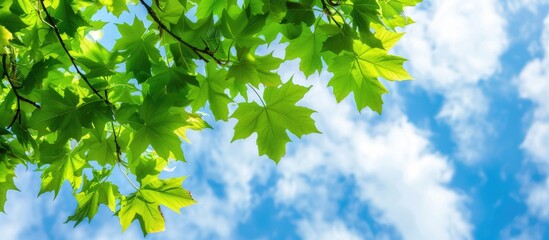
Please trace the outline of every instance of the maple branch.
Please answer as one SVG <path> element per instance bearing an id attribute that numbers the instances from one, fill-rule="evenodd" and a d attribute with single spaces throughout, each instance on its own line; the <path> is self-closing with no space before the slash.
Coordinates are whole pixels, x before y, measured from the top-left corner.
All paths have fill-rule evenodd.
<path id="1" fill-rule="evenodd" d="M 121 154 L 121 148 L 119 142 L 118 144 L 118 139 L 116 131 L 114 125 L 114 121 L 111 122 L 111 123 L 113 135 L 114 138 L 115 148 L 117 160 L 118 163 L 122 163 Z"/>
<path id="2" fill-rule="evenodd" d="M 17 108 L 12 120 L 8 126 L 9 127 L 10 127 L 14 124 L 17 119 L 19 120 L 19 124 L 21 124 L 21 101 L 28 103 L 39 109 L 42 108 L 37 103 L 22 96 L 18 93 L 17 89 L 18 89 L 14 84 L 8 72 L 8 68 L 6 62 L 7 58 L 7 54 L 2 54 L 2 64 L 3 68 L 2 77 L 6 77 L 12 89 L 12 90 L 16 97 Z"/>
<path id="3" fill-rule="evenodd" d="M 209 61 L 205 56 L 204 58 L 204 54 L 210 57 L 219 65 L 226 65 L 227 63 L 228 62 L 223 62 L 216 57 L 214 56 L 215 52 L 210 51 L 207 46 L 206 49 L 201 49 L 194 46 L 187 42 L 177 35 L 174 32 L 167 28 L 167 26 L 163 23 L 161 21 L 154 11 L 151 6 L 147 4 L 144 0 L 139 0 L 141 4 L 145 7 L 148 13 L 154 21 L 161 29 L 165 31 L 171 36 L 179 42 L 184 45 L 190 48 L 194 53 L 198 55 L 200 59 L 204 60 L 205 62 L 209 62 Z"/>
<path id="4" fill-rule="evenodd" d="M 102 96 L 100 94 L 98 90 L 94 88 L 88 79 L 85 75 L 80 69 L 76 63 L 76 59 L 71 55 L 68 49 L 61 36 L 59 29 L 53 20 L 53 19 L 47 10 L 47 9 L 44 3 L 44 0 L 39 0 L 40 3 L 44 12 L 45 12 L 47 19 L 49 22 L 50 27 L 52 27 L 54 31 L 57 38 L 62 46 L 63 49 L 68 56 L 77 73 L 78 73 L 88 86 L 93 92 L 96 95 L 108 105 L 110 106 L 112 104 Z"/>
<path id="5" fill-rule="evenodd" d="M 343 17 L 335 7 L 339 5 L 339 0 L 336 2 L 331 1 L 333 0 L 321 0 L 323 10 L 326 15 L 340 28 L 341 28 L 341 26 L 335 19 L 332 12 L 329 11 L 331 10 L 327 7 L 329 6 L 339 15 L 344 19 Z"/>

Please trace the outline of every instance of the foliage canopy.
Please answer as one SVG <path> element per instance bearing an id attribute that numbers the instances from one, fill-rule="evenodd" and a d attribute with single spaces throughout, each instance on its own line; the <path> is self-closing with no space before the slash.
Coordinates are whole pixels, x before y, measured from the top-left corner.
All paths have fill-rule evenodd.
<path id="1" fill-rule="evenodd" d="M 195 203 L 189 191 L 182 188 L 183 177 L 163 179 L 158 176 L 170 160 L 186 161 L 181 146 L 187 130 L 201 130 L 210 126 L 197 111 L 208 107 L 216 120 L 237 119 L 233 141 L 256 134 L 259 154 L 268 156 L 277 163 L 284 156 L 290 133 L 298 137 L 319 132 L 311 116 L 314 110 L 297 105 L 309 89 L 289 81 L 283 84 L 277 70 L 283 61 L 300 58 L 299 67 L 307 77 L 326 68 L 334 74 L 329 83 L 338 102 L 353 94 L 358 111 L 367 107 L 379 113 L 382 109 L 382 95 L 388 92 L 379 78 L 393 81 L 412 79 L 402 66 L 406 59 L 387 53 L 403 35 L 396 30 L 414 22 L 402 12 L 405 6 L 415 6 L 420 0 L 176 0 L 0 0 L 0 46 L 2 79 L 0 85 L 0 210 L 4 210 L 8 190 L 18 190 L 14 184 L 15 168 L 19 165 L 34 165 L 42 175 L 40 194 L 53 191 L 56 197 L 64 182 L 69 181 L 78 205 L 73 215 L 66 220 L 78 224 L 85 219 L 91 220 L 102 203 L 119 217 L 123 231 L 136 219 L 145 234 L 164 230 L 164 219 L 160 205 L 175 211 Z M 112 47 L 105 47 L 91 37 L 106 27 L 105 16 L 113 16 L 123 20 L 116 27 L 121 36 Z M 110 178 L 115 168 L 119 168 L 136 191 L 128 194 L 122 193 Z M 267 44 L 287 45 L 284 59 L 259 51 L 258 47 Z M 145 14 L 128 13 L 129 5 L 144 10 Z M 235 102 L 238 106 L 232 114 L 228 105 Z M 132 17 L 121 17 L 125 11 Z"/>

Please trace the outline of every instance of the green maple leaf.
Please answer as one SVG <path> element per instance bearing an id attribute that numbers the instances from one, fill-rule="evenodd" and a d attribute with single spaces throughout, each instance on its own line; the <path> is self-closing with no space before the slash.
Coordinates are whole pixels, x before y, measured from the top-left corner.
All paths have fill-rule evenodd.
<path id="1" fill-rule="evenodd" d="M 216 15 L 220 16 L 222 14 L 223 10 L 229 8 L 227 7 L 236 4 L 236 0 L 231 0 L 227 1 L 227 0 L 222 1 L 216 0 L 201 0 L 200 4 L 198 4 L 196 14 L 196 18 L 201 19 L 207 17 L 213 14 Z"/>
<path id="2" fill-rule="evenodd" d="M 181 141 L 174 132 L 178 128 L 187 125 L 186 120 L 186 116 L 169 110 L 174 100 L 174 95 L 169 95 L 158 99 L 154 99 L 150 97 L 146 97 L 139 112 L 139 121 L 133 121 L 135 131 L 132 135 L 132 139 L 129 145 L 131 155 L 131 159 L 136 159 L 146 150 L 149 145 L 153 147 L 160 157 L 167 159 L 173 154 L 174 159 L 184 160 L 184 155 L 180 146 Z"/>
<path id="3" fill-rule="evenodd" d="M 199 18 L 197 21 L 192 21 L 185 16 L 181 16 L 178 23 L 172 27 L 172 31 L 179 36 L 184 40 L 190 44 L 198 48 L 204 49 L 206 47 L 205 42 L 207 43 L 219 37 L 220 36 L 209 36 L 213 33 L 217 33 L 218 27 L 214 25 L 214 20 L 212 14 L 203 18 Z M 182 55 L 187 55 L 186 61 L 191 61 L 191 59 L 197 57 L 194 52 L 190 51 L 191 49 L 186 46 L 181 44 L 178 42 L 177 44 L 181 45 L 179 49 L 172 51 L 172 54 L 178 53 Z M 215 46 L 208 46 L 212 48 L 215 48 Z M 193 65 L 188 63 L 184 65 Z"/>
<path id="4" fill-rule="evenodd" d="M 264 14 L 268 12 L 265 12 L 266 5 L 263 0 L 245 0 L 245 3 L 248 8 L 251 9 L 251 14 L 253 15 Z"/>
<path id="5" fill-rule="evenodd" d="M 227 72 L 223 69 L 217 69 L 217 65 L 214 63 L 208 63 L 206 66 L 206 70 L 207 76 L 198 76 L 199 83 L 199 87 L 192 90 L 189 97 L 193 98 L 191 105 L 194 112 L 195 112 L 204 106 L 208 100 L 210 104 L 210 109 L 216 120 L 221 120 L 228 121 L 228 104 L 233 101 L 224 91 L 230 87 L 231 82 L 226 80 Z"/>
<path id="6" fill-rule="evenodd" d="M 411 79 L 407 72 L 403 69 L 402 64 L 406 59 L 388 54 L 385 50 L 375 48 L 371 48 L 357 40 L 354 43 L 355 54 L 349 54 L 345 53 L 335 58 L 329 66 L 328 70 L 334 73 L 334 77 L 330 80 L 329 85 L 333 87 L 334 94 L 338 102 L 342 100 L 352 92 L 354 93 L 355 100 L 358 110 L 368 107 L 381 114 L 383 102 L 381 96 L 389 91 L 379 82 L 378 77 L 382 77 L 388 80 L 400 80 Z"/>
<path id="7" fill-rule="evenodd" d="M 140 223 L 144 235 L 151 233 L 163 231 L 165 227 L 165 220 L 160 208 L 161 204 L 178 213 L 180 208 L 189 206 L 195 203 L 189 192 L 182 188 L 182 183 L 185 177 L 167 179 L 165 180 L 159 179 L 155 176 L 148 176 L 142 180 L 142 185 L 139 190 L 126 198 L 122 198 L 120 211 L 116 214 L 119 216 L 123 231 L 127 229 L 132 222 L 137 219 Z"/>
<path id="8" fill-rule="evenodd" d="M 388 54 L 386 50 L 376 48 L 372 48 L 367 45 L 362 43 L 359 41 L 355 41 L 353 46 L 357 63 L 359 64 L 364 76 L 371 77 L 382 77 L 388 80 L 408 80 L 412 78 L 403 67 L 403 63 L 407 60 L 404 58 Z"/>
<path id="9" fill-rule="evenodd" d="M 126 0 L 99 0 L 99 1 L 102 5 L 106 7 L 107 11 L 112 13 L 119 18 L 123 11 L 128 11 Z"/>
<path id="10" fill-rule="evenodd" d="M 5 151 L 9 149 L 8 145 L 6 150 L 5 147 L 0 146 L 0 212 L 5 212 L 4 206 L 7 199 L 7 191 L 12 190 L 19 191 L 15 185 L 13 179 L 15 176 L 14 165 L 8 163 L 8 161 L 6 158 Z M 0 139 L 1 143 L 4 144 L 4 139 Z"/>
<path id="11" fill-rule="evenodd" d="M 22 15 L 27 14 L 34 10 L 32 5 L 30 1 L 26 0 L 15 0 L 17 1 L 13 1 L 12 4 L 9 9 L 10 11 L 19 15 Z M 0 7 L 1 9 L 1 5 Z"/>
<path id="12" fill-rule="evenodd" d="M 243 47 L 247 47 L 256 46 L 261 44 L 266 42 L 254 35 L 263 29 L 265 25 L 266 15 L 256 15 L 249 17 L 245 11 L 240 12 L 240 14 L 234 18 L 230 16 L 227 11 L 223 11 L 222 16 L 220 20 L 220 31 L 224 37 L 234 40 L 238 46 Z"/>
<path id="13" fill-rule="evenodd" d="M 59 29 L 61 33 L 65 33 L 71 37 L 74 37 L 79 27 L 85 26 L 89 25 L 79 12 L 75 11 L 72 5 L 74 0 L 59 0 L 57 6 L 53 15 L 58 21 L 56 24 Z"/>
<path id="14" fill-rule="evenodd" d="M 316 70 L 320 71 L 322 68 L 322 62 L 320 53 L 323 47 L 323 43 L 326 39 L 326 36 L 314 33 L 309 29 L 305 27 L 303 31 L 299 37 L 291 41 L 289 46 L 286 49 L 286 59 L 291 59 L 300 58 L 300 68 L 306 76 L 313 74 Z"/>
<path id="15" fill-rule="evenodd" d="M 390 1 L 379 1 L 379 4 L 381 8 L 383 16 L 385 17 L 389 17 L 401 14 L 406 6 L 414 6 L 418 3 L 422 1 L 423 0 L 392 0 Z"/>
<path id="16" fill-rule="evenodd" d="M 308 26 L 314 25 L 315 20 L 315 16 L 312 8 L 314 4 L 312 0 L 305 0 L 299 3 L 287 1 L 286 2 L 287 11 L 282 23 L 286 24 L 287 23 L 292 23 L 298 25 L 304 23 Z"/>
<path id="17" fill-rule="evenodd" d="M 272 17 L 275 22 L 280 22 L 283 18 L 286 11 L 286 1 L 282 0 L 270 0 L 266 1 L 262 0 L 245 0 L 245 2 L 251 10 L 251 14 L 253 15 L 268 14 L 271 19 Z M 266 28 L 262 30 L 267 30 Z"/>
<path id="18" fill-rule="evenodd" d="M 156 0 L 156 4 L 153 5 L 153 9 L 159 18 L 164 21 L 168 23 L 174 24 L 178 23 L 180 17 L 185 14 L 184 13 L 185 7 L 177 0 Z"/>
<path id="19" fill-rule="evenodd" d="M 109 182 L 92 182 L 88 181 L 83 185 L 92 185 L 84 187 L 85 191 L 81 191 L 81 192 L 75 195 L 78 205 L 76 210 L 74 214 L 68 217 L 65 223 L 71 221 L 75 221 L 74 227 L 76 226 L 82 221 L 86 218 L 88 218 L 88 222 L 90 222 L 98 211 L 100 204 L 106 205 L 110 210 L 114 212 L 116 207 L 116 201 L 115 196 L 118 195 L 118 187 Z"/>
<path id="20" fill-rule="evenodd" d="M 21 17 L 17 15 L 5 10 L 0 8 L 0 25 L 3 26 L 9 31 L 13 33 L 18 32 L 22 29 L 26 28 L 28 25 L 24 23 L 21 19 Z"/>
<path id="21" fill-rule="evenodd" d="M 287 130 L 299 138 L 306 134 L 315 133 L 319 133 L 310 115 L 315 111 L 308 108 L 295 105 L 305 94 L 308 90 L 306 87 L 295 85 L 289 81 L 279 88 L 267 87 L 264 93 L 264 107 L 254 102 L 248 103 L 240 103 L 238 109 L 230 116 L 238 120 L 234 128 L 235 132 L 232 141 L 249 137 L 253 132 L 257 133 L 257 144 L 260 155 L 266 155 L 277 163 L 284 156 L 286 149 L 286 143 L 291 142 L 286 130 Z"/>
<path id="22" fill-rule="evenodd" d="M 244 85 L 249 83 L 257 87 L 261 83 L 267 86 L 277 86 L 281 84 L 280 76 L 272 71 L 279 67 L 283 60 L 272 56 L 272 54 L 264 56 L 256 56 L 249 51 L 252 49 L 239 49 L 237 53 L 238 58 L 238 62 L 234 63 L 229 69 L 227 76 L 227 79 L 235 78 L 235 84 Z"/>
<path id="23" fill-rule="evenodd" d="M 100 125 L 104 125 L 106 121 L 111 118 L 109 114 L 108 108 L 103 101 L 98 99 L 90 100 L 80 103 L 80 98 L 68 88 L 65 89 L 63 97 L 52 88 L 42 91 L 41 98 L 43 107 L 34 111 L 29 121 L 29 126 L 37 130 L 42 134 L 54 132 L 58 131 L 57 143 L 65 143 L 70 137 L 78 141 L 82 135 L 82 127 L 91 127 L 94 119 L 93 124 L 97 127 Z"/>
<path id="24" fill-rule="evenodd" d="M 353 47 L 353 39 L 357 38 L 356 33 L 351 28 L 348 24 L 343 24 L 342 28 L 329 24 L 321 25 L 320 24 L 320 28 L 328 34 L 328 36 L 322 46 L 322 51 L 330 51 L 338 55 L 342 50 L 352 51 Z"/>
<path id="25" fill-rule="evenodd" d="M 10 31 L 5 28 L 4 26 L 0 25 L 0 54 L 5 54 L 7 53 L 4 47 L 9 45 L 9 39 L 10 41 L 13 37 L 13 36 Z"/>
<path id="26" fill-rule="evenodd" d="M 145 34 L 145 28 L 143 23 L 136 17 L 135 17 L 132 25 L 126 24 L 117 24 L 118 30 L 123 37 L 117 40 L 113 49 L 122 51 L 123 55 L 127 56 L 126 68 L 126 72 L 132 72 L 137 80 L 141 83 L 151 76 L 151 70 L 152 64 L 157 62 L 161 57 L 158 50 L 154 44 L 157 36 L 153 34 Z"/>
<path id="27" fill-rule="evenodd" d="M 384 26 L 377 24 L 371 24 L 372 28 L 376 31 L 375 32 L 374 36 L 381 41 L 382 45 L 385 50 L 390 50 L 400 39 L 404 34 L 405 33 L 400 33 L 394 32 L 387 30 Z"/>
<path id="28" fill-rule="evenodd" d="M 168 67 L 163 64 L 159 66 L 159 71 L 154 73 L 154 76 L 150 78 L 146 81 L 150 86 L 150 92 L 162 92 L 175 93 L 179 92 L 189 86 L 189 84 L 193 85 L 198 86 L 199 83 L 197 82 L 196 77 L 188 74 L 185 68 L 181 67 Z"/>
<path id="29" fill-rule="evenodd" d="M 88 153 L 86 156 L 88 160 L 94 160 L 102 166 L 109 164 L 113 166 L 117 163 L 116 151 L 116 147 L 114 142 L 114 138 L 112 137 L 105 139 L 99 139 L 93 136 L 88 139 L 84 140 L 84 144 L 88 147 Z"/>
<path id="30" fill-rule="evenodd" d="M 39 144 L 39 157 L 40 161 L 39 166 L 41 166 L 45 164 L 51 164 L 59 160 L 63 160 L 66 156 L 68 154 L 65 146 L 58 144 L 53 144 L 46 141 L 44 141 Z"/>
<path id="31" fill-rule="evenodd" d="M 361 34 L 365 34 L 370 33 L 370 23 L 372 22 L 380 24 L 383 24 L 379 16 L 380 7 L 379 6 L 378 1 L 364 0 L 355 0 L 353 4 L 353 9 L 351 12 L 351 16 L 353 17 L 353 21 L 354 25 L 358 28 Z"/>
<path id="32" fill-rule="evenodd" d="M 46 79 L 51 71 L 53 71 L 61 66 L 61 62 L 56 59 L 52 58 L 43 59 L 34 63 L 28 74 L 23 82 L 23 87 L 21 91 L 27 93 L 32 93 L 32 90 L 41 87 L 44 79 Z"/>
<path id="33" fill-rule="evenodd" d="M 68 180 L 74 190 L 78 189 L 82 181 L 82 172 L 83 168 L 87 165 L 86 161 L 75 152 L 77 151 L 69 151 L 68 147 L 65 146 L 62 153 L 58 153 L 58 158 L 51 160 L 50 166 L 45 169 L 41 177 L 42 179 L 41 187 L 39 192 L 39 196 L 40 195 L 45 192 L 54 191 L 54 197 L 56 197 L 63 184 L 65 180 Z"/>
<path id="34" fill-rule="evenodd" d="M 80 40 L 80 48 L 82 52 L 79 57 L 75 54 L 77 58 L 77 62 L 85 66 L 88 70 L 85 77 L 92 78 L 113 75 L 116 68 L 116 64 L 120 63 L 123 59 L 118 54 L 118 52 L 112 52 L 107 50 L 103 46 L 96 42 L 84 38 Z"/>

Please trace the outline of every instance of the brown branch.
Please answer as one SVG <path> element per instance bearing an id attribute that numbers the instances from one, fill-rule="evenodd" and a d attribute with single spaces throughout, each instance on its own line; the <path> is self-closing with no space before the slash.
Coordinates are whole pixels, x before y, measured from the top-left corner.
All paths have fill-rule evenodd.
<path id="1" fill-rule="evenodd" d="M 78 73 L 88 86 L 94 93 L 96 95 L 102 100 L 110 107 L 113 118 L 116 111 L 116 106 L 111 103 L 108 98 L 108 91 L 105 89 L 104 91 L 105 97 L 101 96 L 98 90 L 93 87 L 87 78 L 77 65 L 75 58 L 71 55 L 64 42 L 61 36 L 60 32 L 53 19 L 45 7 L 44 0 L 39 0 L 49 22 L 48 25 L 53 28 L 58 39 L 64 50 L 68 56 L 77 73 Z M 114 125 L 115 121 L 111 121 L 112 131 L 114 139 L 117 162 L 119 164 L 124 163 L 121 158 L 121 149 L 120 145 L 118 141 L 118 137 Z M 138 189 L 133 182 L 129 181 L 136 189 Z M 129 180 L 128 176 L 120 169 L 128 179 Z"/>
<path id="2" fill-rule="evenodd" d="M 68 49 L 61 36 L 59 29 L 53 20 L 53 19 L 47 10 L 47 9 L 44 3 L 44 0 L 39 0 L 43 10 L 45 13 L 50 26 L 51 27 L 52 27 L 63 49 L 68 56 L 72 64 L 76 70 L 76 71 L 85 82 L 88 86 L 93 92 L 96 95 L 108 105 L 110 106 L 112 104 L 102 96 L 100 94 L 98 90 L 94 88 L 88 79 L 78 66 L 75 59 L 70 53 Z"/>
<path id="3" fill-rule="evenodd" d="M 2 78 L 5 76 L 7 79 L 12 89 L 12 90 L 16 97 L 17 108 L 14 116 L 8 127 L 11 127 L 15 122 L 18 118 L 20 125 L 21 123 L 21 101 L 28 103 L 39 109 L 42 108 L 37 103 L 22 96 L 18 93 L 17 89 L 18 89 L 14 84 L 8 72 L 8 67 L 6 63 L 7 59 L 7 54 L 2 54 L 2 65 L 3 67 Z"/>
<path id="4" fill-rule="evenodd" d="M 224 65 L 228 63 L 224 62 L 223 62 L 214 56 L 215 52 L 210 51 L 206 45 L 206 49 L 201 49 L 194 46 L 187 42 L 177 35 L 166 26 L 159 18 L 154 11 L 151 6 L 147 4 L 144 0 L 140 0 L 140 2 L 146 9 L 148 13 L 154 21 L 162 30 L 166 32 L 175 39 L 182 44 L 190 48 L 194 53 L 198 55 L 200 59 L 204 60 L 205 62 L 209 62 L 209 60 L 203 55 L 206 55 L 212 58 L 216 63 L 220 65 Z"/>

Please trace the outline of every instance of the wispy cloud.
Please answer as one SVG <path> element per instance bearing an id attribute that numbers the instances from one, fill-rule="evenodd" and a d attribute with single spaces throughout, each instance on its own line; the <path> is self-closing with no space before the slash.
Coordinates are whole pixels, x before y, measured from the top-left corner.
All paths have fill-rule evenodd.
<path id="1" fill-rule="evenodd" d="M 31 170 L 27 170 L 21 166 L 16 171 L 18 177 L 14 180 L 17 186 L 22 192 L 8 191 L 8 200 L 6 203 L 6 215 L 0 216 L 0 231 L 2 234 L 1 238 L 6 240 L 17 239 L 133 239 L 138 239 L 141 235 L 140 231 L 135 225 L 130 228 L 123 234 L 119 226 L 118 219 L 111 216 L 106 208 L 101 207 L 93 223 L 101 223 L 97 225 L 84 222 L 75 229 L 71 223 L 64 224 L 67 217 L 71 214 L 77 204 L 71 194 L 71 189 L 68 184 L 64 185 L 60 193 L 55 201 L 53 199 L 53 194 L 46 193 L 37 198 L 37 194 L 40 187 L 40 175 Z"/>
<path id="2" fill-rule="evenodd" d="M 516 80 L 521 97 L 532 101 L 535 105 L 532 115 L 531 123 L 521 146 L 524 150 L 528 160 L 535 163 L 539 168 L 540 173 L 545 175 L 546 180 L 539 183 L 533 182 L 528 182 L 525 187 L 528 189 L 527 203 L 531 214 L 544 219 L 549 219 L 549 189 L 549 177 L 547 176 L 549 169 L 549 99 L 546 94 L 549 93 L 549 14 L 544 21 L 544 29 L 540 41 L 543 47 L 543 57 L 531 60 L 523 69 Z"/>
<path id="3" fill-rule="evenodd" d="M 477 162 L 483 155 L 481 146 L 490 132 L 490 124 L 485 120 L 489 103 L 478 82 L 488 79 L 499 70 L 500 64 L 499 58 L 507 47 L 508 42 L 505 30 L 506 21 L 502 16 L 499 2 L 495 0 L 474 1 L 446 0 L 444 1 L 426 1 L 408 14 L 417 22 L 408 28 L 407 32 L 398 50 L 410 59 L 410 65 L 419 85 L 429 93 L 440 94 L 445 97 L 445 102 L 439 114 L 438 118 L 448 123 L 452 129 L 453 134 L 458 146 L 458 156 L 466 162 L 471 163 Z"/>
<path id="4" fill-rule="evenodd" d="M 359 115 L 349 102 L 336 104 L 330 92 L 313 79 L 306 81 L 315 85 L 304 102 L 319 112 L 314 116 L 323 135 L 308 138 L 305 142 L 295 146 L 294 151 L 278 166 L 280 176 L 276 184 L 274 198 L 279 204 L 299 212 L 304 217 L 300 221 L 300 233 L 304 237 L 320 238 L 319 234 L 346 234 L 351 237 L 358 233 L 365 238 L 380 238 L 389 233 L 372 231 L 366 220 L 370 219 L 395 231 L 405 239 L 470 239 L 472 228 L 468 220 L 468 212 L 464 205 L 466 198 L 448 186 L 454 172 L 447 158 L 437 153 L 428 141 L 428 133 L 419 129 L 411 124 L 396 105 L 386 105 L 384 115 Z M 339 203 L 344 200 L 351 201 L 369 209 L 370 215 L 358 215 L 347 209 L 341 209 Z M 316 235 L 311 235 L 310 226 L 317 226 Z M 335 224 L 333 229 L 321 228 L 328 223 Z M 347 214 L 338 215 L 341 211 Z"/>
<path id="5" fill-rule="evenodd" d="M 506 1 L 507 7 L 508 9 L 514 12 L 518 11 L 522 9 L 526 9 L 530 11 L 535 12 L 539 10 L 539 6 L 544 5 L 549 5 L 549 0 L 508 0 Z"/>

